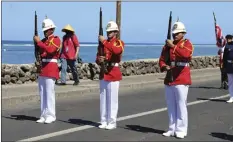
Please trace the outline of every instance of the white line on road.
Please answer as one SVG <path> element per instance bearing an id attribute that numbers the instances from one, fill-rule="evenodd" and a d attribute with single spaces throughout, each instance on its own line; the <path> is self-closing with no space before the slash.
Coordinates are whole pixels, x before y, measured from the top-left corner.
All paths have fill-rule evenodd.
<path id="1" fill-rule="evenodd" d="M 64 135 L 70 133 L 71 133 L 88 129 L 93 128 L 96 126 L 85 125 L 83 126 L 77 127 L 68 129 L 55 132 L 43 135 L 38 136 L 25 139 L 21 140 L 18 141 L 37 141 L 50 138 L 53 137 Z M 168 109 L 166 108 L 159 108 L 161 109 L 157 109 L 150 111 L 144 112 L 131 115 L 120 117 L 116 120 L 118 121 L 121 121 L 130 119 L 139 117 L 156 113 L 165 111 Z M 225 95 L 217 97 L 210 98 L 206 100 L 202 100 L 191 102 L 187 104 L 189 106 L 198 104 L 207 102 L 213 99 L 220 99 L 225 98 L 229 96 L 229 94 Z"/>

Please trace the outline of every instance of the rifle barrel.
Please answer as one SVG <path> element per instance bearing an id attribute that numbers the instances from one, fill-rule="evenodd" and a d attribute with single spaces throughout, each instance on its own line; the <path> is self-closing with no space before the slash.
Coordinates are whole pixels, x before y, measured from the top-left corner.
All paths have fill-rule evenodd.
<path id="1" fill-rule="evenodd" d="M 172 11 L 170 11 L 169 21 L 168 28 L 167 39 L 171 39 L 171 29 L 172 15 Z"/>
<path id="2" fill-rule="evenodd" d="M 33 33 L 37 36 L 38 35 L 37 26 L 37 15 L 35 10 L 35 33 Z"/>

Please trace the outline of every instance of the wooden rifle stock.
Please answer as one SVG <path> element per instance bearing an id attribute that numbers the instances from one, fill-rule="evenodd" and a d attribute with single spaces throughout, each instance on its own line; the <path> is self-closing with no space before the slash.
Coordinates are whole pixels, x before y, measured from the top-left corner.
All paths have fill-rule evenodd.
<path id="1" fill-rule="evenodd" d="M 35 65 L 37 69 L 37 73 L 40 73 L 41 71 L 41 66 L 42 66 L 40 53 L 39 48 L 40 47 L 38 47 L 36 42 L 34 42 L 34 44 L 35 48 L 34 53 L 36 60 Z M 34 27 L 35 28 L 34 31 L 34 35 L 37 36 L 38 36 L 37 21 L 37 15 L 35 10 L 35 12 L 34 21 L 35 19 L 34 24 L 35 24 Z"/>
<path id="2" fill-rule="evenodd" d="M 165 61 L 167 65 L 171 66 L 170 57 L 170 48 L 168 47 L 166 47 L 165 52 Z M 172 11 L 170 11 L 169 22 L 168 26 L 167 39 L 169 39 L 170 41 L 171 37 L 171 31 L 172 17 Z M 169 82 L 173 82 L 173 80 L 172 69 L 170 69 L 169 71 L 168 69 L 165 79 L 168 80 Z"/>

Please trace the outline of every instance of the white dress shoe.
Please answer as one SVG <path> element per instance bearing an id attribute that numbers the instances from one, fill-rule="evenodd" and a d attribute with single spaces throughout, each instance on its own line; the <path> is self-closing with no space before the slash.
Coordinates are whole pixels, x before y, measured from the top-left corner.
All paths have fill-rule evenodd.
<path id="1" fill-rule="evenodd" d="M 35 122 L 40 123 L 44 123 L 45 122 L 45 118 L 43 117 L 42 117 Z"/>
<path id="2" fill-rule="evenodd" d="M 116 124 L 108 124 L 105 129 L 110 130 L 115 129 L 116 128 Z"/>
<path id="3" fill-rule="evenodd" d="M 49 124 L 50 123 L 54 122 L 56 119 L 52 117 L 47 117 L 45 121 L 45 123 Z"/>
<path id="4" fill-rule="evenodd" d="M 229 103 L 233 103 L 233 97 L 232 97 L 227 101 L 225 102 Z"/>
<path id="5" fill-rule="evenodd" d="M 162 134 L 162 135 L 166 137 L 174 136 L 174 132 L 170 131 L 168 131 Z"/>
<path id="6" fill-rule="evenodd" d="M 177 132 L 176 135 L 176 137 L 182 139 L 186 136 L 187 136 L 187 134 L 182 132 Z"/>
<path id="7" fill-rule="evenodd" d="M 107 123 L 103 123 L 97 127 L 101 128 L 99 129 L 105 129 L 107 125 Z"/>

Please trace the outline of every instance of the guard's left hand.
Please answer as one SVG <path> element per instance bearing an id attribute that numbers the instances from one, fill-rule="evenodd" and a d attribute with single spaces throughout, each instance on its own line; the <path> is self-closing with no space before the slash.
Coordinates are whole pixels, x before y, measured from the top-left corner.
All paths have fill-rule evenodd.
<path id="1" fill-rule="evenodd" d="M 39 36 L 34 36 L 33 40 L 34 40 L 37 44 L 40 40 Z"/>
<path id="2" fill-rule="evenodd" d="M 100 35 L 99 36 L 99 41 L 103 42 L 105 40 L 104 36 Z"/>
<path id="3" fill-rule="evenodd" d="M 75 54 L 75 58 L 77 61 L 78 55 L 78 54 Z"/>
<path id="4" fill-rule="evenodd" d="M 166 46 L 171 47 L 171 48 L 175 46 L 173 43 L 173 40 L 171 40 L 167 39 L 166 42 Z"/>
<path id="5" fill-rule="evenodd" d="M 217 53 L 218 53 L 219 56 L 221 53 L 221 49 L 219 49 Z"/>

